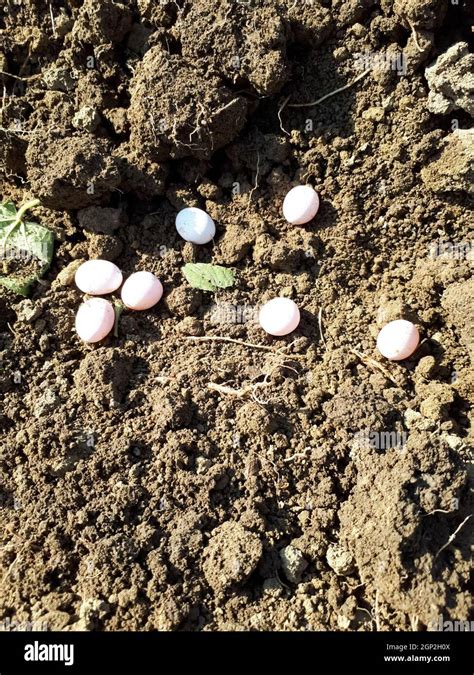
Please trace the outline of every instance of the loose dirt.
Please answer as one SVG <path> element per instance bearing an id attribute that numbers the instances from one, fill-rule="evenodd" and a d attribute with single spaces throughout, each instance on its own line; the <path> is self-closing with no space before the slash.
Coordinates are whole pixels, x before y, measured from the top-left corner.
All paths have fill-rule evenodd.
<path id="1" fill-rule="evenodd" d="M 466 0 L 454 5 L 444 0 L 220 1 L 126 2 L 7 0 L 0 10 L 0 150 L 1 196 L 19 203 L 31 196 L 42 199 L 33 215 L 57 235 L 54 263 L 27 300 L 0 289 L 0 510 L 0 620 L 40 622 L 59 630 L 425 630 L 433 621 L 470 619 L 472 518 L 450 539 L 472 510 L 471 418 L 467 407 L 472 394 L 472 185 L 472 84 L 456 79 L 448 92 L 443 67 L 465 79 L 466 67 L 450 57 L 438 63 L 432 94 L 424 70 L 455 44 L 458 57 L 468 59 L 473 17 Z M 79 263 L 93 256 L 114 260 L 126 275 L 141 268 L 158 274 L 165 288 L 165 299 L 150 312 L 122 314 L 118 335 L 94 347 L 80 343 L 74 331 L 74 315 L 82 297 L 72 281 Z M 402 316 L 418 322 L 423 342 L 413 357 L 401 363 L 385 362 L 375 349 L 376 333 L 385 322 Z M 254 321 L 257 308 L 276 294 L 293 298 L 303 312 L 296 333 L 277 340 L 263 334 Z M 205 208 L 218 224 L 215 243 L 197 249 L 179 239 L 174 226 L 175 211 L 185 205 Z M 235 268 L 237 286 L 212 294 L 191 289 L 180 272 L 184 262 L 214 262 Z M 309 181 L 321 195 L 321 210 L 308 226 L 291 226 L 282 219 L 281 204 L 290 186 Z M 298 108 L 352 82 L 367 68 L 366 76 L 318 105 Z M 188 339 L 222 336 L 235 341 Z M 444 111 L 431 112 L 433 96 Z"/>

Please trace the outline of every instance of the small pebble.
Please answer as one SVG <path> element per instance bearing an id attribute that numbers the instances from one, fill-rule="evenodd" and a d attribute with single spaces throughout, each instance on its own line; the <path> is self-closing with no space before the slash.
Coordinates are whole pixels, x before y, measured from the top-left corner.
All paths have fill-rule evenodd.
<path id="1" fill-rule="evenodd" d="M 283 570 L 287 579 L 293 583 L 299 583 L 304 572 L 308 565 L 308 563 L 304 557 L 303 553 L 297 548 L 291 545 L 288 545 L 279 552 L 280 558 Z"/>
<path id="2" fill-rule="evenodd" d="M 145 271 L 140 271 L 132 274 L 125 282 L 122 289 L 121 295 L 123 303 L 129 308 L 135 310 L 146 310 L 157 304 L 163 294 L 163 286 L 157 277 L 152 273 Z"/>
<path id="3" fill-rule="evenodd" d="M 383 356 L 390 360 L 397 361 L 405 359 L 411 356 L 418 347 L 420 338 L 418 328 L 412 323 L 403 319 L 398 319 L 390 322 L 383 327 L 378 336 L 377 341 L 377 349 Z"/>
<path id="4" fill-rule="evenodd" d="M 196 207 L 187 207 L 178 212 L 176 219 L 176 228 L 180 236 L 186 241 L 196 244 L 205 244 L 212 240 L 216 232 L 215 224 L 211 217 L 204 211 Z"/>
<path id="5" fill-rule="evenodd" d="M 339 544 L 330 544 L 327 550 L 326 557 L 329 566 L 335 571 L 337 575 L 346 576 L 352 573 L 355 566 L 354 559 L 350 551 Z"/>
<path id="6" fill-rule="evenodd" d="M 297 305 L 291 299 L 282 297 L 278 297 L 271 300 L 261 307 L 259 314 L 259 322 L 261 327 L 268 333 L 275 336 L 283 336 L 288 334 L 295 330 L 299 324 L 300 320 L 300 312 Z"/>
<path id="7" fill-rule="evenodd" d="M 112 304 L 103 298 L 91 298 L 80 305 L 76 316 L 76 320 L 75 324 L 78 335 L 84 342 L 93 343 L 100 341 L 108 335 L 114 326 L 115 320 L 115 313 Z"/>
<path id="8" fill-rule="evenodd" d="M 302 185 L 292 188 L 287 194 L 283 203 L 283 214 L 286 220 L 292 224 L 305 224 L 314 218 L 319 208 L 319 197 L 316 191 L 310 185 Z"/>
<path id="9" fill-rule="evenodd" d="M 93 259 L 85 262 L 78 268 L 75 274 L 75 283 L 81 291 L 90 295 L 103 295 L 114 292 L 122 284 L 123 278 L 122 274 L 118 267 L 110 261 L 98 259 Z"/>

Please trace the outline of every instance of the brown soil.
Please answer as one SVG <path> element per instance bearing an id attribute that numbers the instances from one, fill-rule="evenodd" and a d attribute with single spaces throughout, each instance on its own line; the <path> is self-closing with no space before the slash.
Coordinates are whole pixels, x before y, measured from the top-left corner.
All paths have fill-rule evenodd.
<path id="1" fill-rule="evenodd" d="M 31 196 L 42 200 L 34 215 L 56 233 L 55 262 L 27 300 L 0 289 L 0 509 L 0 620 L 44 622 L 51 629 L 164 630 L 425 630 L 434 619 L 470 619 L 472 471 L 468 404 L 472 393 L 472 255 L 431 255 L 436 242 L 469 242 L 472 219 L 472 150 L 468 135 L 450 132 L 473 127 L 462 83 L 452 89 L 448 115 L 430 113 L 425 68 L 456 42 L 473 40 L 467 0 L 360 1 L 227 0 L 98 2 L 25 0 L 3 3 L 0 13 L 1 126 L 1 195 L 18 203 Z M 72 283 L 78 264 L 91 256 L 115 260 L 125 274 L 143 268 L 158 274 L 165 287 L 165 300 L 150 312 L 122 314 L 119 333 L 95 347 L 82 344 L 74 332 L 74 315 L 82 296 Z M 413 357 L 401 363 L 385 362 L 375 349 L 376 332 L 386 321 L 403 316 L 418 322 L 424 340 Z M 297 333 L 278 340 L 265 336 L 254 322 L 255 308 L 279 293 L 295 299 L 303 313 Z M 236 269 L 237 285 L 215 295 L 191 289 L 181 274 L 181 265 L 192 260 L 217 262 Z M 214 244 L 196 248 L 177 237 L 173 216 L 184 205 L 201 205 L 217 221 Z M 289 226 L 281 215 L 281 203 L 289 187 L 300 182 L 311 182 L 321 195 L 321 211 L 308 226 Z M 317 106 L 296 109 L 357 78 L 356 53 L 405 55 L 406 74 L 379 68 Z M 381 448 L 360 440 L 366 431 L 399 435 L 406 443 Z M 201 340 L 214 335 L 268 347 L 264 350 L 234 342 Z"/>

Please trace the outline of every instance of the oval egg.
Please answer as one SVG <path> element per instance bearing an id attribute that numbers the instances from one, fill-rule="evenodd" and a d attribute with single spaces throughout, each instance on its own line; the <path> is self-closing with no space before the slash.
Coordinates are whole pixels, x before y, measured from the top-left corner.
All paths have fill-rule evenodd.
<path id="1" fill-rule="evenodd" d="M 119 268 L 113 263 L 109 261 L 100 259 L 95 259 L 84 262 L 77 270 L 75 276 L 75 283 L 81 291 L 90 295 L 103 295 L 111 293 L 118 289 L 122 283 L 123 277 Z"/>
<path id="2" fill-rule="evenodd" d="M 288 334 L 295 330 L 299 324 L 300 320 L 300 312 L 298 307 L 291 299 L 282 297 L 277 297 L 264 304 L 261 308 L 259 314 L 259 322 L 262 328 L 268 333 L 274 336 L 283 336 Z"/>
<path id="3" fill-rule="evenodd" d="M 380 353 L 389 360 L 398 361 L 408 358 L 415 352 L 419 344 L 420 337 L 418 329 L 415 324 L 403 319 L 399 319 L 390 322 L 384 326 L 378 334 L 377 343 L 377 348 Z"/>
<path id="4" fill-rule="evenodd" d="M 98 342 L 106 337 L 110 332 L 114 326 L 115 320 L 115 313 L 112 304 L 103 298 L 90 298 L 80 305 L 76 315 L 75 325 L 77 334 L 84 342 L 91 343 Z"/>
<path id="5" fill-rule="evenodd" d="M 214 222 L 210 216 L 204 211 L 196 207 L 188 207 L 180 210 L 176 217 L 176 228 L 180 236 L 186 241 L 201 245 L 210 242 L 215 235 L 216 231 Z"/>
<path id="6" fill-rule="evenodd" d="M 302 185 L 292 188 L 287 194 L 283 203 L 283 214 L 286 220 L 292 224 L 305 224 L 314 218 L 319 208 L 319 197 L 317 192 L 309 185 Z"/>
<path id="7" fill-rule="evenodd" d="M 122 288 L 121 297 L 124 305 L 133 310 L 145 310 L 150 308 L 156 304 L 161 298 L 163 294 L 163 287 L 159 279 L 152 273 L 145 271 L 140 271 L 132 274 L 125 282 Z"/>

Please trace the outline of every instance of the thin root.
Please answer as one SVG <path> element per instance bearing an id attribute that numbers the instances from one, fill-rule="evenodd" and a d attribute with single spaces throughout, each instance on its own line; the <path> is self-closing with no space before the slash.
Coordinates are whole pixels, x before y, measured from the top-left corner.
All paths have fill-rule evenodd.
<path id="1" fill-rule="evenodd" d="M 21 76 L 12 74 L 5 71 L 0 70 L 0 75 L 6 76 L 21 81 L 25 82 L 28 81 L 41 77 L 41 74 L 36 74 L 28 76 Z"/>
<path id="2" fill-rule="evenodd" d="M 247 385 L 241 388 L 237 389 L 224 385 L 216 383 L 211 382 L 207 384 L 208 389 L 219 392 L 219 393 L 226 394 L 238 397 L 243 397 L 254 392 L 254 390 L 260 387 L 268 386 L 267 382 L 256 383 L 251 385 Z"/>
<path id="3" fill-rule="evenodd" d="M 186 339 L 190 340 L 203 342 L 206 341 L 227 342 L 257 349 L 265 350 L 277 355 L 281 355 L 295 360 L 305 358 L 301 355 L 291 355 L 287 354 L 281 349 L 275 350 L 271 347 L 264 345 L 257 344 L 222 336 L 205 336 L 201 337 L 195 336 L 187 336 Z"/>
<path id="4" fill-rule="evenodd" d="M 282 118 L 281 115 L 284 109 L 288 103 L 291 97 L 291 95 L 290 95 L 285 98 L 285 99 L 280 107 L 278 111 L 278 116 L 280 127 L 283 133 L 284 133 L 289 136 L 290 136 L 290 134 L 283 126 Z"/>
<path id="5" fill-rule="evenodd" d="M 260 168 L 260 154 L 258 150 L 257 152 L 257 163 L 256 170 L 255 183 L 249 194 L 247 210 L 249 209 L 252 199 L 253 194 L 258 187 L 258 183 Z"/>
<path id="6" fill-rule="evenodd" d="M 380 626 L 379 605 L 379 592 L 377 588 L 375 595 L 374 611 L 375 627 L 377 632 L 380 632 Z"/>
<path id="7" fill-rule="evenodd" d="M 322 311 L 323 311 L 322 307 L 321 307 L 318 313 L 318 325 L 321 338 L 322 341 L 325 349 L 327 349 L 327 347 L 324 336 L 322 328 Z"/>
<path id="8" fill-rule="evenodd" d="M 465 518 L 462 522 L 450 536 L 448 540 L 438 551 L 434 557 L 435 560 L 438 556 L 439 556 L 441 552 L 447 548 L 454 540 L 456 536 L 465 524 L 472 516 L 474 514 L 471 514 Z"/>
<path id="9" fill-rule="evenodd" d="M 354 80 L 347 84 L 328 93 L 315 101 L 308 103 L 302 103 L 288 104 L 288 107 L 297 108 L 310 107 L 318 105 L 327 99 L 351 87 L 369 73 L 371 69 L 369 68 L 364 71 L 354 79 Z"/>
<path id="10" fill-rule="evenodd" d="M 421 47 L 418 41 L 418 38 L 416 30 L 413 24 L 409 21 L 408 22 L 412 31 L 413 38 L 416 46 L 419 52 L 421 53 L 425 52 L 424 51 Z"/>
<path id="11" fill-rule="evenodd" d="M 305 458 L 308 456 L 304 453 L 295 453 L 289 457 L 282 460 L 282 461 L 286 463 L 294 461 L 296 459 L 301 458 Z"/>
<path id="12" fill-rule="evenodd" d="M 55 23 L 52 6 L 50 1 L 49 5 L 50 19 L 51 19 L 52 31 L 54 37 L 58 36 L 57 35 Z"/>
<path id="13" fill-rule="evenodd" d="M 266 373 L 262 382 L 250 383 L 240 388 L 234 388 L 229 386 L 211 382 L 207 384 L 208 389 L 224 394 L 235 396 L 240 398 L 250 394 L 254 401 L 262 405 L 266 405 L 268 403 L 259 399 L 258 399 L 255 392 L 258 389 L 266 387 L 271 384 L 270 379 L 275 371 L 281 368 L 289 369 L 297 373 L 296 370 L 284 364 L 277 364 L 267 373 Z"/>

